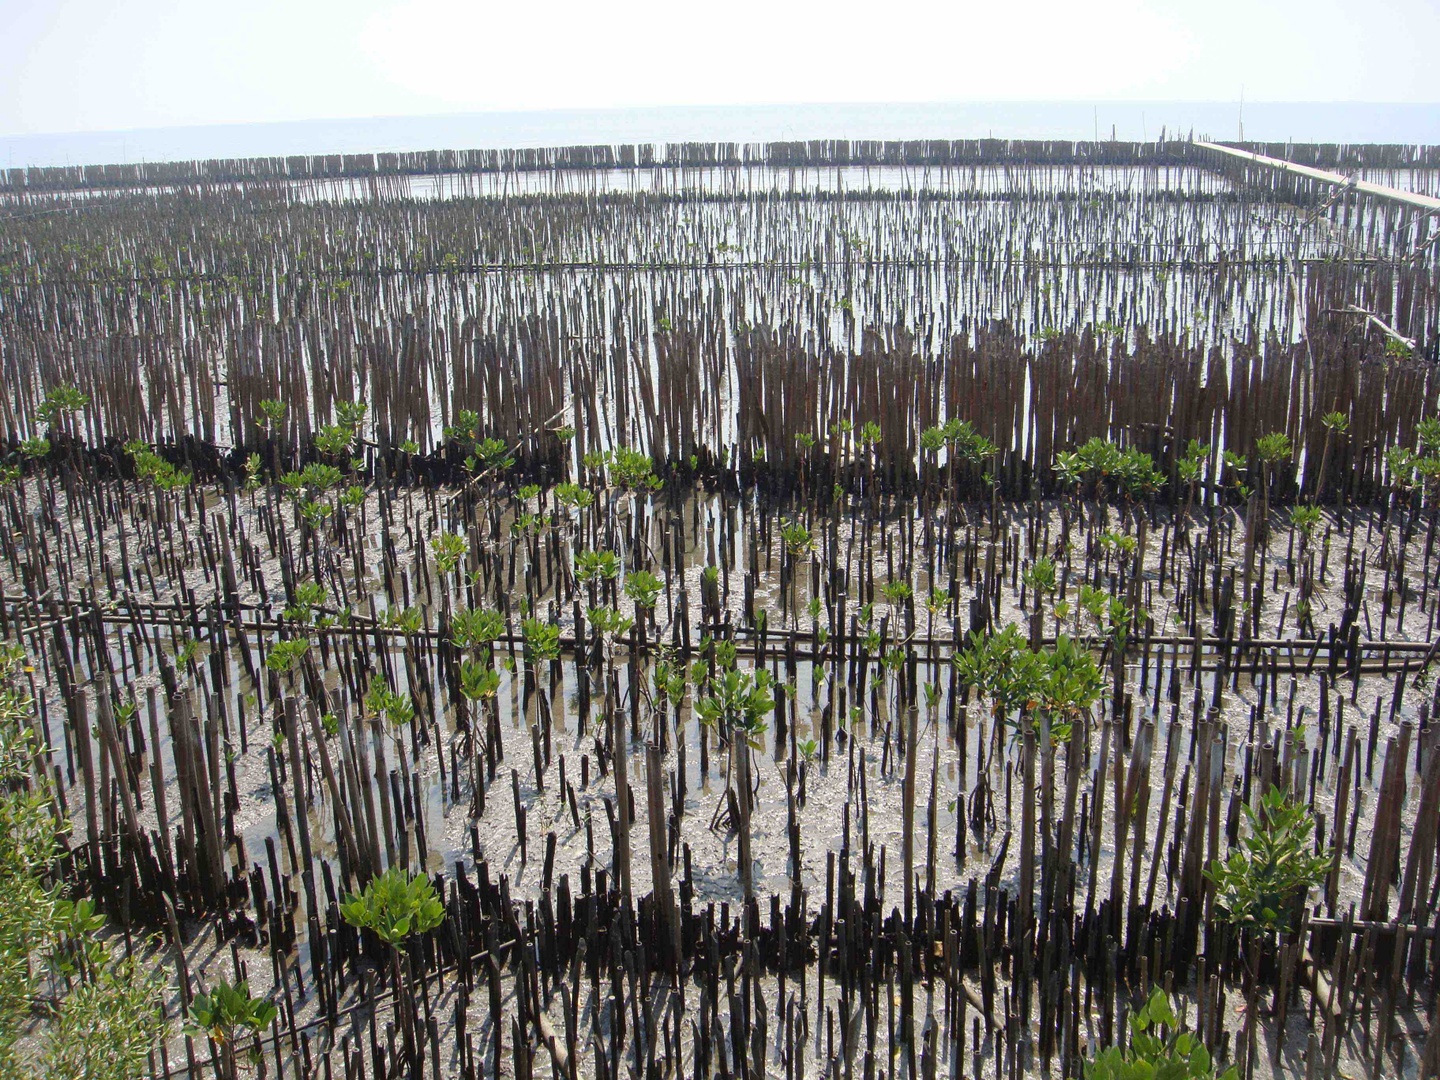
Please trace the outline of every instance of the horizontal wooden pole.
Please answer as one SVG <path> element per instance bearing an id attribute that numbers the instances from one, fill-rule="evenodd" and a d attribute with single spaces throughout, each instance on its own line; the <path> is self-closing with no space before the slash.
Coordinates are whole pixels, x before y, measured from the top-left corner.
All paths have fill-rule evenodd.
<path id="1" fill-rule="evenodd" d="M 1424 195 L 1349 177 L 1342 174 L 1306 166 L 1216 143 L 1197 141 L 1195 146 L 1238 160 L 1275 169 L 1325 183 L 1352 188 L 1357 192 L 1406 204 L 1429 211 L 1440 211 L 1440 198 Z"/>

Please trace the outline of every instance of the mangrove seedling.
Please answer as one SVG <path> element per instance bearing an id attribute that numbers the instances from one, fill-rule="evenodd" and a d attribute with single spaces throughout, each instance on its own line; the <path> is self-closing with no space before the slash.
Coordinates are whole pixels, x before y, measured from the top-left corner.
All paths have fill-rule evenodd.
<path id="1" fill-rule="evenodd" d="M 459 649 L 489 649 L 505 630 L 504 617 L 499 611 L 481 608 L 457 611 L 452 615 L 451 622 L 452 643 Z"/>
<path id="2" fill-rule="evenodd" d="M 1314 819 L 1306 808 L 1292 803 L 1281 789 L 1272 786 L 1259 801 L 1258 810 L 1247 804 L 1242 806 L 1249 828 L 1240 848 L 1223 861 L 1216 859 L 1205 873 L 1216 886 L 1215 903 L 1225 919 L 1235 925 L 1269 931 L 1288 931 L 1292 912 L 1303 904 L 1311 888 L 1321 881 L 1331 864 L 1331 857 L 1314 851 Z"/>
<path id="3" fill-rule="evenodd" d="M 1156 988 L 1145 1005 L 1130 1016 L 1131 1032 L 1129 1046 L 1109 1046 L 1084 1065 L 1084 1080 L 1238 1080 L 1238 1071 L 1233 1065 L 1217 1078 L 1211 1054 L 1192 1033 L 1178 1031 L 1180 1021 L 1163 989 Z"/>
<path id="4" fill-rule="evenodd" d="M 273 436 L 283 419 L 287 409 L 287 405 L 283 400 L 275 399 L 265 399 L 259 402 L 260 415 L 256 417 L 256 422 L 265 432 L 269 436 Z"/>
<path id="5" fill-rule="evenodd" d="M 810 529 L 800 522 L 794 521 L 782 522 L 780 533 L 781 539 L 788 554 L 795 559 L 801 559 L 812 550 L 814 542 Z"/>
<path id="6" fill-rule="evenodd" d="M 413 992 L 410 984 L 408 957 L 405 952 L 405 944 L 410 938 L 433 931 L 444 920 L 445 910 L 429 877 L 423 874 L 412 877 L 404 867 L 392 866 L 384 873 L 371 879 L 359 894 L 347 894 L 340 905 L 341 916 L 349 924 L 361 930 L 368 930 L 388 946 L 407 1053 L 413 1060 L 417 1052 Z"/>
<path id="7" fill-rule="evenodd" d="M 394 729 L 399 729 L 410 723 L 415 718 L 415 706 L 412 697 L 408 694 L 392 691 L 383 677 L 379 677 L 372 683 L 365 696 L 364 703 L 366 712 L 376 719 L 383 719 Z"/>
<path id="8" fill-rule="evenodd" d="M 300 665 L 300 659 L 311 645 L 307 638 L 288 638 L 283 641 L 276 641 L 265 655 L 265 667 L 272 671 L 279 672 L 292 671 Z"/>
<path id="9" fill-rule="evenodd" d="M 733 646 L 724 653 L 725 665 L 708 681 L 706 697 L 696 700 L 695 709 L 702 723 L 718 732 L 723 742 L 729 746 L 731 765 L 726 797 L 730 820 L 738 835 L 738 857 L 742 888 L 747 901 L 753 893 L 753 866 L 749 823 L 752 794 L 750 776 L 750 754 L 753 749 L 762 749 L 768 714 L 776 707 L 771 692 L 775 685 L 768 671 L 761 667 L 749 674 L 733 666 Z"/>
<path id="10" fill-rule="evenodd" d="M 633 601 L 638 609 L 649 611 L 655 607 L 659 595 L 663 588 L 663 583 L 653 574 L 647 571 L 634 571 L 627 576 L 624 587 L 626 595 Z"/>
<path id="11" fill-rule="evenodd" d="M 257 1036 L 272 1025 L 278 1014 L 276 1006 L 267 999 L 252 997 L 245 979 L 232 986 L 222 978 L 210 991 L 197 994 L 192 1001 L 187 1028 L 192 1034 L 204 1034 L 216 1049 L 224 1073 L 228 1080 L 234 1080 L 238 1075 L 237 1043 L 248 1036 Z M 258 1060 L 258 1042 L 251 1050 L 252 1057 Z"/>
<path id="12" fill-rule="evenodd" d="M 456 570 L 460 561 L 468 551 L 468 545 L 464 537 L 445 531 L 431 539 L 430 544 L 437 567 L 442 574 L 449 574 Z"/>

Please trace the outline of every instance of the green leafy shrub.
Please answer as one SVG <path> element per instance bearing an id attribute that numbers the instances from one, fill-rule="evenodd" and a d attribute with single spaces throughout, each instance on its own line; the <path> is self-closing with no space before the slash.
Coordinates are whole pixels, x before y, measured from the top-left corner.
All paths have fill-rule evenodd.
<path id="1" fill-rule="evenodd" d="M 647 571 L 634 571 L 627 576 L 624 587 L 626 595 L 634 602 L 637 608 L 648 610 L 653 609 L 663 588 L 663 584 L 659 578 Z"/>
<path id="2" fill-rule="evenodd" d="M 301 658 L 310 646 L 310 641 L 305 639 L 288 639 L 274 643 L 264 659 L 269 670 L 279 673 L 291 671 L 299 664 Z"/>
<path id="3" fill-rule="evenodd" d="M 385 678 L 377 678 L 368 689 L 364 699 L 365 710 L 369 715 L 378 719 L 383 719 L 394 728 L 399 728 L 410 723 L 415 717 L 415 707 L 411 695 L 391 690 Z"/>
<path id="4" fill-rule="evenodd" d="M 238 1041 L 248 1035 L 257 1035 L 271 1026 L 278 1014 L 276 1006 L 267 999 L 251 997 L 246 980 L 242 980 L 233 986 L 222 978 L 212 990 L 195 995 L 189 1013 L 188 1032 L 205 1035 L 216 1048 L 228 1074 L 232 1077 L 236 1076 L 235 1057 Z"/>
<path id="5" fill-rule="evenodd" d="M 1130 1016 L 1131 1038 L 1129 1047 L 1108 1047 L 1084 1065 L 1085 1080 L 1217 1080 L 1211 1054 L 1193 1034 L 1175 1031 L 1179 1022 L 1164 991 L 1156 988 L 1145 1005 Z M 1238 1080 L 1238 1070 L 1232 1066 L 1219 1076 L 1218 1080 Z"/>
<path id="6" fill-rule="evenodd" d="M 460 672 L 461 693 L 467 699 L 473 701 L 494 697 L 498 692 L 500 681 L 500 673 L 489 664 L 471 660 L 462 661 Z"/>
<path id="7" fill-rule="evenodd" d="M 794 558 L 799 558 L 809 553 L 813 548 L 814 542 L 810 529 L 802 523 L 795 521 L 782 522 L 780 530 L 780 536 L 787 552 Z"/>
<path id="8" fill-rule="evenodd" d="M 63 417 L 81 411 L 90 404 L 90 397 L 75 386 L 63 385 L 51 389 L 37 408 L 36 417 L 45 423 L 53 425 L 59 423 Z"/>
<path id="9" fill-rule="evenodd" d="M 935 452 L 944 447 L 954 461 L 964 464 L 976 464 L 994 455 L 999 450 L 996 445 L 976 432 L 970 422 L 952 418 L 943 425 L 925 429 L 921 434 L 921 444 L 924 449 Z"/>
<path id="10" fill-rule="evenodd" d="M 1256 451 L 1261 461 L 1272 467 L 1290 459 L 1293 454 L 1293 447 L 1289 436 L 1278 432 L 1273 432 L 1260 437 L 1256 443 Z"/>
<path id="11" fill-rule="evenodd" d="M 606 550 L 592 551 L 579 551 L 575 557 L 577 578 L 584 582 L 595 582 L 601 579 L 613 580 L 619 572 L 619 559 L 615 552 Z"/>
<path id="12" fill-rule="evenodd" d="M 256 423 L 270 433 L 282 422 L 288 406 L 284 401 L 277 399 L 264 399 L 259 402 L 260 415 L 256 419 Z"/>
<path id="13" fill-rule="evenodd" d="M 293 602 L 285 608 L 283 614 L 286 619 L 297 622 L 307 623 L 312 620 L 314 608 L 323 605 L 326 599 L 326 593 L 323 587 L 312 581 L 306 581 L 295 584 Z"/>
<path id="14" fill-rule="evenodd" d="M 1058 452 L 1053 468 L 1059 481 L 1064 485 L 1080 489 L 1088 485 L 1092 487 L 1097 497 L 1102 498 L 1113 491 L 1133 500 L 1153 494 L 1163 485 L 1164 477 L 1155 467 L 1151 456 L 1134 448 L 1123 449 L 1113 442 L 1094 437 L 1073 452 Z"/>
<path id="15" fill-rule="evenodd" d="M 1104 679 L 1092 654 L 1062 634 L 1053 649 L 1032 650 L 1014 623 L 1003 629 L 987 636 L 972 632 L 969 646 L 956 655 L 954 660 L 961 678 L 990 702 L 995 712 L 1019 729 L 1019 717 L 1039 710 L 1051 719 L 1051 741 L 1062 742 L 1069 736 L 1074 721 L 1099 700 Z"/>
<path id="16" fill-rule="evenodd" d="M 451 623 L 452 642 L 459 648 L 476 648 L 489 646 L 499 639 L 505 630 L 504 617 L 499 611 L 481 608 L 458 611 L 452 616 Z"/>
<path id="17" fill-rule="evenodd" d="M 587 620 L 594 631 L 603 637 L 612 640 L 624 635 L 633 625 L 633 619 L 623 616 L 612 607 L 606 606 L 591 607 L 586 611 Z"/>
<path id="18" fill-rule="evenodd" d="M 23 687 L 24 652 L 17 648 L 0 644 L 0 1076 L 58 1080 L 137 1080 L 150 1074 L 147 1056 L 166 1031 L 160 1007 L 164 992 L 161 980 L 114 954 L 101 933 L 104 922 L 89 900 L 71 900 L 55 879 L 62 847 L 47 782 L 32 772 L 33 763 L 43 754 L 31 725 L 33 703 Z M 18 1044 L 22 1035 L 30 1035 L 31 1045 L 23 1050 Z"/>
<path id="19" fill-rule="evenodd" d="M 1313 534 L 1321 519 L 1321 512 L 1319 506 L 1309 505 L 1297 505 L 1291 509 L 1290 516 L 1291 525 L 1298 531 L 1305 540 L 1309 540 Z"/>
<path id="20" fill-rule="evenodd" d="M 610 457 L 609 466 L 610 479 L 614 486 L 631 491 L 648 490 L 655 491 L 660 489 L 662 482 L 659 477 L 654 475 L 652 458 L 642 452 L 624 447 L 618 447 Z"/>
<path id="21" fill-rule="evenodd" d="M 431 539 L 430 544 L 433 556 L 440 572 L 446 574 L 453 572 L 458 566 L 461 558 L 468 552 L 468 545 L 464 537 L 455 534 L 443 532 Z"/>
<path id="22" fill-rule="evenodd" d="M 522 621 L 522 632 L 524 643 L 524 651 L 526 662 L 533 665 L 557 659 L 559 655 L 559 627 L 544 620 L 529 618 Z"/>
<path id="23" fill-rule="evenodd" d="M 397 950 L 410 936 L 426 933 L 438 927 L 444 918 L 444 908 L 429 877 L 422 874 L 412 877 L 404 867 L 392 866 L 383 874 L 371 879 L 359 894 L 346 894 L 340 906 L 341 917 L 350 925 L 373 932 L 381 940 Z"/>
<path id="24" fill-rule="evenodd" d="M 775 684 L 772 676 L 763 667 L 749 673 L 732 666 L 727 666 L 706 682 L 706 696 L 695 701 L 695 709 L 702 723 L 717 730 L 726 741 L 734 737 L 743 737 L 753 748 L 762 749 L 761 737 L 767 729 L 767 718 L 776 706 L 772 694 Z"/>
<path id="25" fill-rule="evenodd" d="M 1282 931 L 1288 929 L 1290 912 L 1327 873 L 1332 859 L 1314 851 L 1313 836 L 1315 821 L 1307 809 L 1292 803 L 1280 789 L 1272 786 L 1260 801 L 1258 810 L 1246 804 L 1243 808 L 1250 829 L 1241 846 L 1224 861 L 1216 859 L 1205 873 L 1216 886 L 1215 903 L 1228 922 L 1236 925 Z"/>

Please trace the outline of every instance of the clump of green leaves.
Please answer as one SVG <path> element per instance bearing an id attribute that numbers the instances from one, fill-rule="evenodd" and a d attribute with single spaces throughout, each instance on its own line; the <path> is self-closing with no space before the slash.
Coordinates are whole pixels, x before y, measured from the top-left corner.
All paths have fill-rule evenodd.
<path id="1" fill-rule="evenodd" d="M 312 462 L 300 471 L 291 470 L 280 477 L 280 484 L 291 496 L 297 500 L 323 495 L 338 487 L 344 480 L 344 474 L 335 466 L 317 462 Z"/>
<path id="2" fill-rule="evenodd" d="M 446 574 L 454 572 L 469 549 L 464 536 L 443 532 L 431 539 L 430 544 L 433 556 L 440 572 Z"/>
<path id="3" fill-rule="evenodd" d="M 418 633 L 423 624 L 423 615 L 417 607 L 412 606 L 407 608 L 392 607 L 387 609 L 381 619 L 382 625 L 388 628 L 398 629 L 408 634 Z"/>
<path id="4" fill-rule="evenodd" d="M 768 726 L 767 718 L 776 706 L 772 694 L 775 685 L 773 678 L 765 668 L 759 668 L 752 672 L 746 672 L 727 664 L 705 683 L 705 696 L 697 699 L 695 709 L 702 723 L 716 730 L 726 742 L 735 737 L 744 738 L 752 748 L 763 748 L 761 739 Z"/>
<path id="5" fill-rule="evenodd" d="M 1201 481 L 1206 463 L 1209 459 L 1212 447 L 1192 438 L 1187 445 L 1185 452 L 1177 464 L 1177 476 L 1181 483 L 1192 488 Z"/>
<path id="6" fill-rule="evenodd" d="M 49 454 L 51 447 L 50 441 L 46 438 L 39 436 L 35 436 L 23 440 L 19 446 L 20 451 L 23 456 L 32 460 L 37 460 L 45 457 Z"/>
<path id="7" fill-rule="evenodd" d="M 676 660 L 671 652 L 661 649 L 654 668 L 654 686 L 656 695 L 669 701 L 672 706 L 678 706 L 683 700 L 688 687 L 688 674 L 684 664 Z"/>
<path id="8" fill-rule="evenodd" d="M 324 604 L 326 597 L 324 587 L 312 581 L 306 581 L 295 584 L 293 602 L 284 609 L 283 615 L 287 620 L 304 623 L 312 621 L 314 608 Z"/>
<path id="9" fill-rule="evenodd" d="M 486 438 L 476 443 L 473 451 L 465 460 L 466 467 L 472 472 L 487 474 L 500 472 L 514 466 L 515 460 L 506 443 L 501 440 L 493 438 Z"/>
<path id="10" fill-rule="evenodd" d="M 925 429 L 921 434 L 922 449 L 935 453 L 942 448 L 946 449 L 950 458 L 955 462 L 974 465 L 986 460 L 998 452 L 998 446 L 978 433 L 970 422 L 952 418 L 944 424 Z"/>
<path id="11" fill-rule="evenodd" d="M 557 485 L 555 489 L 556 499 L 563 505 L 580 509 L 585 509 L 594 504 L 594 494 L 576 483 L 565 482 Z"/>
<path id="12" fill-rule="evenodd" d="M 505 632 L 504 617 L 498 610 L 480 608 L 462 610 L 454 613 L 451 619 L 452 641 L 459 649 L 488 647 Z"/>
<path id="13" fill-rule="evenodd" d="M 588 470 L 601 473 L 611 486 L 627 491 L 658 491 L 663 485 L 663 481 L 654 474 L 654 464 L 650 456 L 640 451 L 625 447 L 618 447 L 612 451 L 597 451 L 586 454 L 582 462 Z"/>
<path id="14" fill-rule="evenodd" d="M 1130 1016 L 1131 1035 L 1129 1047 L 1107 1047 L 1083 1067 L 1086 1080 L 1238 1080 L 1238 1070 L 1232 1066 L 1217 1078 L 1211 1054 L 1192 1033 L 1176 1031 L 1180 1021 L 1163 989 L 1156 988 L 1145 1005 Z"/>
<path id="15" fill-rule="evenodd" d="M 1385 355 L 1388 359 L 1397 360 L 1410 359 L 1413 355 L 1413 351 L 1408 344 L 1394 337 L 1387 337 L 1385 345 Z"/>
<path id="16" fill-rule="evenodd" d="M 663 588 L 663 583 L 652 573 L 643 570 L 631 572 L 627 577 L 624 588 L 626 594 L 635 604 L 638 609 L 651 610 L 655 607 L 659 595 Z"/>
<path id="17" fill-rule="evenodd" d="M 1123 448 L 1112 442 L 1094 436 L 1075 451 L 1058 453 L 1053 468 L 1059 481 L 1079 491 L 1089 486 L 1098 498 L 1103 498 L 1113 491 L 1130 500 L 1140 499 L 1157 492 L 1164 482 L 1163 474 L 1156 468 L 1150 455 L 1134 448 Z"/>
<path id="18" fill-rule="evenodd" d="M 1078 597 L 1077 622 L 1082 614 L 1087 617 L 1092 629 L 1101 636 L 1110 640 L 1117 649 L 1124 647 L 1134 626 L 1145 617 L 1145 612 L 1133 610 L 1121 599 L 1103 590 L 1087 585 L 1080 585 Z"/>
<path id="19" fill-rule="evenodd" d="M 619 572 L 619 559 L 615 552 L 607 550 L 591 551 L 587 550 L 576 553 L 575 560 L 577 577 L 583 582 L 597 582 L 602 579 L 613 580 Z"/>
<path id="20" fill-rule="evenodd" d="M 888 581 L 881 589 L 882 594 L 893 606 L 900 607 L 913 596 L 913 587 L 909 582 L 902 579 Z"/>
<path id="21" fill-rule="evenodd" d="M 460 687 L 463 696 L 472 701 L 493 697 L 498 693 L 500 682 L 500 672 L 489 664 L 474 660 L 466 660 L 461 663 L 460 674 Z"/>
<path id="22" fill-rule="evenodd" d="M 166 1029 L 160 1008 L 164 988 L 157 977 L 142 971 L 133 960 L 117 958 L 100 932 L 104 922 L 89 900 L 70 900 L 57 875 L 62 846 L 47 781 L 33 771 L 33 764 L 44 755 L 32 727 L 33 704 L 22 681 L 26 658 L 18 647 L 0 644 L 0 1077 L 34 1077 L 38 1080 L 136 1080 L 149 1074 L 147 1056 Z M 33 1040 L 23 1052 L 17 1042 L 28 1032 Z"/>
<path id="23" fill-rule="evenodd" d="M 1256 447 L 1257 455 L 1263 463 L 1273 467 L 1291 458 L 1293 454 L 1293 448 L 1291 440 L 1288 435 L 1278 432 L 1273 432 L 1257 438 Z"/>
<path id="24" fill-rule="evenodd" d="M 123 448 L 131 457 L 138 476 L 142 479 L 147 480 L 160 490 L 170 491 L 189 485 L 193 478 L 191 472 L 177 470 L 173 464 L 154 452 L 148 444 L 141 440 L 133 440 L 125 444 Z"/>
<path id="25" fill-rule="evenodd" d="M 211 990 L 195 995 L 189 1013 L 187 1032 L 207 1036 L 217 1050 L 227 1072 L 233 1077 L 235 1073 L 235 1053 L 239 1041 L 247 1036 L 256 1035 L 270 1028 L 279 1012 L 269 999 L 252 997 L 246 979 L 232 985 L 222 978 Z"/>
<path id="26" fill-rule="evenodd" d="M 1241 846 L 1224 861 L 1216 859 L 1205 872 L 1216 887 L 1215 901 L 1220 911 L 1231 924 L 1269 930 L 1288 930 L 1290 912 L 1326 874 L 1331 862 L 1329 856 L 1314 853 L 1313 835 L 1316 822 L 1306 808 L 1292 803 L 1280 789 L 1272 786 L 1260 800 L 1258 810 L 1246 804 L 1243 808 L 1250 829 Z"/>
<path id="27" fill-rule="evenodd" d="M 1321 519 L 1321 511 L 1318 506 L 1310 505 L 1297 505 L 1290 510 L 1290 523 L 1300 534 L 1304 540 L 1308 541 L 1312 536 Z"/>
<path id="28" fill-rule="evenodd" d="M 85 409 L 90 403 L 90 397 L 73 385 L 63 385 L 50 389 L 36 411 L 37 419 L 51 425 L 57 425 L 67 416 Z"/>
<path id="29" fill-rule="evenodd" d="M 809 553 L 813 548 L 814 542 L 811 530 L 802 523 L 797 521 L 787 521 L 782 523 L 780 530 L 780 536 L 786 550 L 792 558 L 799 558 Z"/>
<path id="30" fill-rule="evenodd" d="M 633 619 L 622 615 L 612 607 L 606 606 L 588 608 L 586 613 L 587 621 L 594 631 L 602 637 L 611 640 L 624 635 L 633 626 Z"/>
<path id="31" fill-rule="evenodd" d="M 1101 548 L 1109 554 L 1129 554 L 1133 553 L 1137 545 L 1136 537 L 1126 534 L 1118 533 L 1112 530 L 1108 530 L 1100 534 L 1098 541 Z"/>
<path id="32" fill-rule="evenodd" d="M 463 464 L 468 472 L 485 475 L 502 472 L 514 465 L 514 458 L 504 440 L 481 437 L 479 414 L 472 410 L 458 410 L 454 424 L 444 427 L 443 432 L 444 439 L 458 454 L 463 455 Z"/>
<path id="33" fill-rule="evenodd" d="M 1000 631 L 988 635 L 972 632 L 969 645 L 953 658 L 961 678 L 990 702 L 995 712 L 1019 728 L 1020 718 L 1041 711 L 1051 719 L 1051 737 L 1056 743 L 1068 737 L 1071 724 L 1099 700 L 1103 684 L 1102 674 L 1092 654 L 1069 638 L 1060 634 L 1053 649 L 1032 650 L 1016 625 L 1009 624 Z"/>
<path id="34" fill-rule="evenodd" d="M 378 719 L 383 718 L 392 728 L 400 728 L 410 723 L 415 717 L 415 705 L 411 695 L 391 690 L 383 676 L 375 680 L 368 689 L 364 699 L 364 705 L 367 713 Z"/>
<path id="35" fill-rule="evenodd" d="M 429 877 L 423 874 L 412 877 L 404 867 L 392 866 L 384 873 L 372 879 L 359 894 L 346 894 L 340 906 L 340 913 L 346 922 L 358 928 L 369 930 L 392 948 L 399 949 L 408 937 L 429 932 L 439 926 L 445 916 L 444 908 Z"/>
<path id="36" fill-rule="evenodd" d="M 1027 587 L 1036 594 L 1045 595 L 1055 592 L 1057 584 L 1057 576 L 1056 565 L 1050 557 L 1042 556 L 1035 559 L 1022 573 L 1022 579 Z"/>
<path id="37" fill-rule="evenodd" d="M 552 524 L 550 515 L 527 511 L 521 511 L 517 516 L 511 527 L 512 534 L 519 536 L 532 536 L 540 534 Z"/>
<path id="38" fill-rule="evenodd" d="M 353 430 L 343 425 L 337 424 L 323 426 L 315 435 L 315 448 L 323 455 L 336 458 L 348 458 L 355 435 Z"/>
<path id="39" fill-rule="evenodd" d="M 368 412 L 368 405 L 362 402 L 342 402 L 336 402 L 336 420 L 339 425 L 349 429 L 353 433 L 358 433 Z"/>
<path id="40" fill-rule="evenodd" d="M 268 669 L 274 672 L 281 673 L 289 672 L 297 667 L 301 659 L 310 646 L 310 641 L 306 639 L 288 639 L 275 642 L 266 655 L 265 662 Z"/>
<path id="41" fill-rule="evenodd" d="M 267 434 L 273 434 L 283 420 L 287 407 L 286 403 L 282 400 L 276 399 L 264 399 L 259 402 L 260 415 L 256 419 L 256 423 L 265 430 Z"/>
<path id="42" fill-rule="evenodd" d="M 542 619 L 528 618 L 522 621 L 522 632 L 526 662 L 533 665 L 557 659 L 559 655 L 559 627 Z"/>

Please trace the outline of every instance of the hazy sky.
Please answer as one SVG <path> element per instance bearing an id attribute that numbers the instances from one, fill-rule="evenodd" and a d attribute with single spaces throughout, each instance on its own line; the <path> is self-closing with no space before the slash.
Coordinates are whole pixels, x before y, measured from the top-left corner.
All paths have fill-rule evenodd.
<path id="1" fill-rule="evenodd" d="M 628 0 L 520 0 L 506 4 L 453 0 L 257 0 L 232 5 L 207 0 L 0 0 L 0 134 L 115 130 L 176 125 L 602 106 L 852 101 L 1201 100 L 1248 101 L 1436 101 L 1433 48 L 1440 35 L 1440 3 L 1434 0 L 996 0 L 935 4 L 909 0 L 736 0 L 707 4 Z"/>

